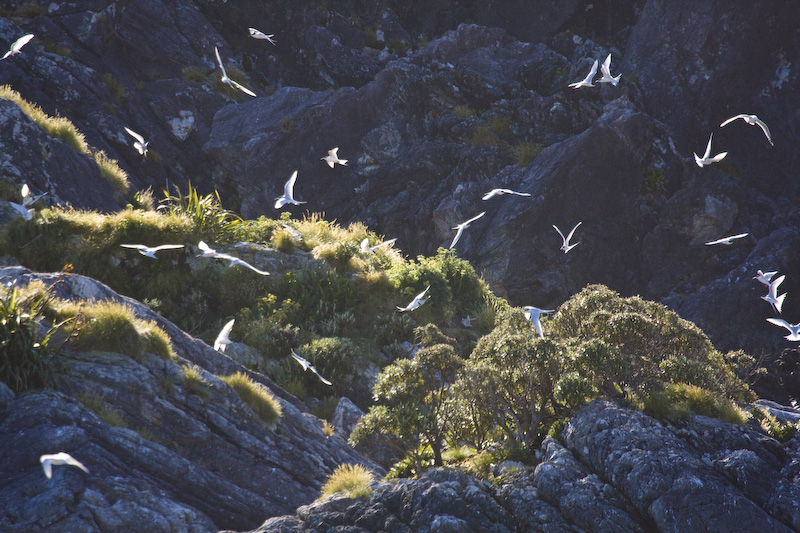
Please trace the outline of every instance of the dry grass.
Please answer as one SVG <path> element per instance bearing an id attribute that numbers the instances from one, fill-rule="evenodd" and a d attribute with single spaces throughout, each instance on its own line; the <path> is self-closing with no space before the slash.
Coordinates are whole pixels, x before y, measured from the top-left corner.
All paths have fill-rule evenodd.
<path id="1" fill-rule="evenodd" d="M 279 402 L 266 387 L 253 381 L 245 374 L 241 372 L 236 373 L 228 376 L 221 377 L 221 379 L 234 389 L 238 393 L 240 397 L 258 416 L 262 420 L 268 424 L 273 424 L 277 422 L 282 415 L 282 409 Z"/>
<path id="2" fill-rule="evenodd" d="M 91 150 L 86 142 L 85 137 L 68 118 L 58 116 L 54 117 L 47 114 L 38 106 L 22 98 L 20 94 L 7 85 L 2 85 L 0 89 L 0 98 L 10 99 L 17 104 L 23 111 L 27 115 L 49 135 L 64 142 L 80 153 L 92 156 L 98 165 L 102 177 L 110 182 L 124 194 L 130 189 L 127 175 L 119 166 L 116 160 L 108 158 L 104 152 Z"/>
<path id="3" fill-rule="evenodd" d="M 320 499 L 334 494 L 339 493 L 348 498 L 364 498 L 368 499 L 371 495 L 371 486 L 374 481 L 374 475 L 362 465 L 340 465 L 329 477 L 322 487 Z"/>
<path id="4" fill-rule="evenodd" d="M 70 341 L 75 348 L 123 353 L 140 362 L 146 353 L 153 353 L 164 359 L 177 359 L 169 337 L 161 328 L 151 321 L 138 318 L 130 307 L 123 304 L 109 301 L 89 302 L 76 302 L 60 300 L 55 300 L 49 305 L 62 318 L 82 316 L 83 324 L 76 337 Z"/>

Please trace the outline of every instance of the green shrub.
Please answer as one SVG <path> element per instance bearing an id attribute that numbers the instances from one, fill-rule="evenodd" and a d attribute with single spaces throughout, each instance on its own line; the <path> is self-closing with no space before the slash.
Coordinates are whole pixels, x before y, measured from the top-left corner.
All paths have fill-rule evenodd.
<path id="1" fill-rule="evenodd" d="M 800 429 L 800 422 L 794 423 L 788 421 L 784 422 L 778 421 L 776 417 L 767 411 L 760 408 L 754 408 L 750 413 L 754 420 L 758 422 L 764 431 L 772 437 L 781 442 L 786 442 L 794 437 Z"/>
<path id="2" fill-rule="evenodd" d="M 279 402 L 266 387 L 253 381 L 245 374 L 241 372 L 220 378 L 236 391 L 240 397 L 256 414 L 261 420 L 270 425 L 274 424 L 279 420 L 282 415 L 282 409 Z"/>
<path id="3" fill-rule="evenodd" d="M 171 215 L 180 215 L 189 217 L 203 236 L 208 237 L 220 237 L 237 229 L 242 223 L 239 216 L 223 208 L 219 194 L 216 190 L 213 194 L 201 196 L 195 188 L 189 182 L 187 195 L 183 194 L 179 187 L 175 186 L 175 194 L 171 195 L 165 190 L 162 205 Z"/>
<path id="4" fill-rule="evenodd" d="M 374 477 L 372 473 L 363 466 L 357 464 L 355 465 L 341 465 L 331 474 L 323 485 L 321 492 L 320 499 L 340 492 L 346 498 L 364 498 L 369 499 L 371 495 L 371 487 L 374 482 Z"/>
<path id="5" fill-rule="evenodd" d="M 42 337 L 39 333 L 39 323 L 48 300 L 51 296 L 41 283 L 30 285 L 21 291 L 15 286 L 10 291 L 2 290 L 4 294 L 0 299 L 0 380 L 18 393 L 29 389 L 50 386 L 55 378 L 57 351 L 50 346 L 50 340 L 62 325 L 56 325 L 49 328 Z"/>

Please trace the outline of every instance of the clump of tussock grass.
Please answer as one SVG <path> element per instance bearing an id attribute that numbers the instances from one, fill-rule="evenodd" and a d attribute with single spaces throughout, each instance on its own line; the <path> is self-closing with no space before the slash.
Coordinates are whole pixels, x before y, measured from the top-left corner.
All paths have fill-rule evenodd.
<path id="1" fill-rule="evenodd" d="M 22 98 L 20 94 L 7 85 L 2 85 L 0 89 L 0 98 L 8 99 L 16 103 L 23 111 L 27 115 L 49 135 L 64 142 L 79 153 L 92 156 L 98 166 L 101 176 L 108 181 L 123 193 L 127 192 L 129 188 L 129 180 L 127 175 L 119 166 L 117 161 L 110 158 L 102 151 L 94 151 L 89 148 L 84 136 L 69 119 L 59 116 L 54 117 L 47 114 L 38 106 Z"/>
<path id="2" fill-rule="evenodd" d="M 372 473 L 363 466 L 358 464 L 354 465 L 341 465 L 331 474 L 322 487 L 320 499 L 340 492 L 344 497 L 351 498 L 364 498 L 368 499 L 371 495 L 371 486 L 374 481 L 374 477 Z"/>
<path id="3" fill-rule="evenodd" d="M 242 400 L 253 410 L 260 419 L 268 424 L 273 424 L 277 422 L 282 415 L 282 409 L 279 402 L 266 387 L 251 380 L 247 375 L 242 372 L 237 372 L 231 375 L 220 378 L 237 392 Z"/>
<path id="4" fill-rule="evenodd" d="M 123 353 L 141 362 L 146 353 L 153 353 L 164 359 L 176 359 L 169 336 L 159 327 L 154 322 L 137 317 L 131 308 L 123 304 L 109 301 L 86 302 L 54 301 L 50 305 L 60 317 L 65 318 L 81 316 L 82 324 L 74 338 L 69 341 L 77 349 L 94 350 Z"/>

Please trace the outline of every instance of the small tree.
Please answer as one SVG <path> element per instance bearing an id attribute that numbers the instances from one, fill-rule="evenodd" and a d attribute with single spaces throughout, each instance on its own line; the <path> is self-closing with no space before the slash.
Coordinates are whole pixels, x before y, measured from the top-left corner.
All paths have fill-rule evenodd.
<path id="1" fill-rule="evenodd" d="M 432 448 L 435 466 L 442 466 L 442 450 L 447 420 L 443 413 L 450 385 L 454 382 L 463 362 L 456 354 L 452 339 L 443 335 L 435 325 L 429 324 L 414 331 L 422 344 L 429 344 L 418 351 L 413 359 L 401 359 L 383 369 L 373 389 L 376 405 L 361 419 L 351 435 L 351 441 L 356 444 L 369 436 L 377 434 L 389 434 L 398 437 L 405 445 L 404 453 L 411 453 L 420 472 L 419 458 L 415 456 L 422 441 L 426 442 Z"/>

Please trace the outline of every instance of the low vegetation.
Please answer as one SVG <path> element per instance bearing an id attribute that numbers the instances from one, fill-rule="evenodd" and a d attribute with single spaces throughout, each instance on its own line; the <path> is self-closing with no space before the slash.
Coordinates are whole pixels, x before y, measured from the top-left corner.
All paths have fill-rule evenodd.
<path id="1" fill-rule="evenodd" d="M 374 475 L 362 465 L 354 464 L 356 465 L 341 465 L 331 474 L 322 487 L 320 499 L 335 494 L 340 494 L 345 497 L 350 498 L 364 498 L 368 499 L 371 495 L 371 487 L 374 482 Z"/>
<path id="2" fill-rule="evenodd" d="M 51 296 L 41 283 L 21 289 L 14 287 L 8 289 L 4 287 L 0 288 L 0 380 L 16 392 L 49 386 L 53 383 L 57 372 L 57 360 L 58 350 L 51 345 L 52 336 L 61 328 L 59 324 L 46 329 L 43 335 L 39 332 L 39 323 Z"/>
<path id="3" fill-rule="evenodd" d="M 76 302 L 54 300 L 49 307 L 61 318 L 73 318 L 79 322 L 79 330 L 70 340 L 70 345 L 83 350 L 95 350 L 122 353 L 142 362 L 146 353 L 152 353 L 164 359 L 176 359 L 169 336 L 159 327 L 154 322 L 137 317 L 131 308 L 126 305 L 109 301 Z"/>
<path id="4" fill-rule="evenodd" d="M 282 415 L 282 409 L 279 402 L 266 387 L 253 381 L 245 374 L 241 372 L 237 372 L 231 375 L 220 378 L 237 392 L 242 400 L 246 403 L 261 420 L 268 424 L 276 424 Z"/>
<path id="5" fill-rule="evenodd" d="M 443 465 L 443 449 L 467 446 L 480 452 L 472 461 L 478 470 L 490 443 L 504 443 L 499 449 L 525 456 L 549 433 L 559 434 L 565 420 L 584 404 L 598 396 L 617 397 L 624 395 L 653 415 L 677 422 L 692 412 L 742 424 L 747 416 L 733 402 L 753 400 L 753 394 L 735 371 L 747 362 L 741 353 L 721 355 L 698 328 L 661 305 L 635 297 L 624 298 L 605 287 L 593 284 L 566 301 L 552 318 L 543 320 L 545 338 L 540 337 L 519 309 L 500 310 L 494 330 L 482 337 L 467 359 L 456 356 L 455 342 L 431 326 L 417 329 L 417 345 L 422 347 L 413 359 L 401 359 L 383 369 L 373 389 L 375 404 L 358 424 L 350 439 L 355 444 L 375 435 L 392 435 L 409 459 L 410 470 L 417 474 L 425 468 L 425 450 L 430 450 L 433 465 Z M 496 445 L 491 456 L 499 454 Z"/>
<path id="6" fill-rule="evenodd" d="M 106 179 L 122 193 L 126 193 L 130 189 L 129 180 L 126 174 L 119 166 L 116 160 L 109 159 L 103 151 L 93 151 L 88 145 L 84 136 L 69 119 L 59 116 L 53 117 L 47 114 L 38 106 L 26 100 L 16 91 L 6 84 L 0 87 L 0 98 L 9 99 L 18 105 L 22 110 L 26 114 L 49 135 L 64 142 L 78 152 L 92 157 L 98 165 L 101 176 Z"/>

